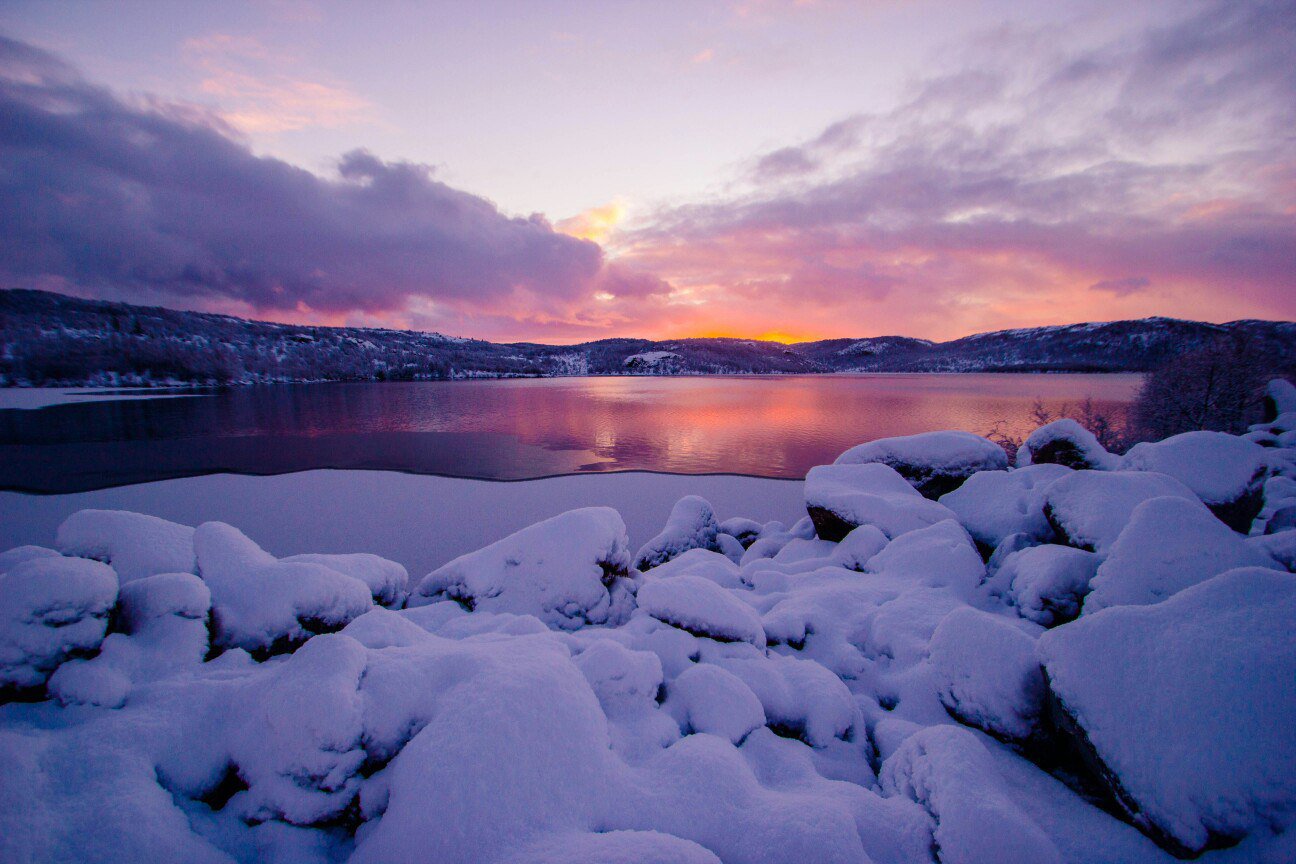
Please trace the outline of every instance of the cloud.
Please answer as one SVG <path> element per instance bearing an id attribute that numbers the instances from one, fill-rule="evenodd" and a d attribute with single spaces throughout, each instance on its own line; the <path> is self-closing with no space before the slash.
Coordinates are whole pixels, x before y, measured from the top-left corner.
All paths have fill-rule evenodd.
<path id="1" fill-rule="evenodd" d="M 1130 295 L 1146 289 L 1151 285 L 1151 281 L 1145 277 L 1128 277 L 1124 278 L 1100 281 L 1089 286 L 1090 290 L 1104 292 L 1108 292 L 1121 297 Z"/>
<path id="2" fill-rule="evenodd" d="M 1170 314 L 1219 320 L 1241 317 L 1296 318 L 1296 70 L 1290 47 L 1296 43 L 1296 4 L 1285 2 L 1215 2 L 1184 5 L 1176 20 L 1082 45 L 1060 30 L 1005 28 L 989 31 L 911 84 L 903 101 L 889 112 L 848 116 L 805 142 L 775 149 L 752 160 L 741 191 L 725 198 L 663 208 L 647 225 L 617 236 L 623 259 L 659 274 L 675 287 L 745 319 L 753 303 L 764 312 L 764 329 L 823 325 L 826 336 L 895 331 L 946 338 L 979 329 L 1106 317 Z"/>
<path id="3" fill-rule="evenodd" d="M 203 308 L 249 310 L 270 316 L 337 319 L 348 314 L 389 315 L 393 321 L 416 310 L 429 323 L 481 316 L 587 328 L 594 295 L 641 298 L 668 290 L 664 283 L 622 264 L 610 264 L 598 244 L 557 232 L 539 215 L 519 219 L 503 214 L 489 201 L 440 183 L 427 165 L 387 161 L 361 149 L 342 156 L 334 177 L 321 177 L 272 158 L 258 157 L 206 113 L 159 103 L 135 105 L 83 80 L 70 65 L 34 47 L 0 37 L 0 276 L 8 286 L 43 286 L 102 296 Z"/>
<path id="4" fill-rule="evenodd" d="M 292 75 L 285 69 L 293 59 L 281 56 L 253 37 L 214 33 L 185 41 L 182 47 L 184 57 L 202 76 L 197 88 L 202 97 L 220 106 L 219 114 L 231 126 L 247 134 L 277 133 L 312 127 L 335 128 L 370 121 L 373 109 L 367 101 L 340 84 Z"/>

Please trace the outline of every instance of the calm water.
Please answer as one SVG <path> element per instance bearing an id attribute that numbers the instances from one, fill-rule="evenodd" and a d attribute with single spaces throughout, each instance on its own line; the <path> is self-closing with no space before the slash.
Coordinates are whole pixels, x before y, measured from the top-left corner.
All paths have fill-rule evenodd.
<path id="1" fill-rule="evenodd" d="M 290 385 L 243 388 L 190 398 L 68 404 L 33 410 L 0 410 L 0 488 L 45 493 L 77 491 L 212 472 L 271 474 L 319 468 L 369 468 L 506 480 L 583 472 L 645 470 L 679 473 L 732 473 L 795 478 L 854 444 L 881 437 L 950 428 L 984 433 L 1000 420 L 1013 430 L 1030 431 L 1029 411 L 1036 398 L 1055 408 L 1087 398 L 1108 406 L 1129 402 L 1140 383 L 1138 375 L 1037 375 L 971 374 L 664 378 L 625 377 L 454 382 Z"/>

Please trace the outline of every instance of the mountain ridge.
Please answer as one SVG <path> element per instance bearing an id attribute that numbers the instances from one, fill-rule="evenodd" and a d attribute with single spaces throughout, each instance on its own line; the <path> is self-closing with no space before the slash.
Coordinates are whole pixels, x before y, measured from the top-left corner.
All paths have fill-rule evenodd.
<path id="1" fill-rule="evenodd" d="M 225 384 L 320 381 L 426 380 L 480 377 L 552 377 L 576 375 L 803 374 L 894 372 L 1141 372 L 1225 336 L 1244 338 L 1284 367 L 1296 361 L 1296 323 L 1248 319 L 1218 324 L 1163 317 L 1008 329 L 975 334 L 944 342 L 894 335 L 786 343 L 731 337 L 702 337 L 667 340 L 615 337 L 567 346 L 527 342 L 501 343 L 424 331 L 282 324 L 208 313 L 77 298 L 46 291 L 7 289 L 0 291 L 0 385 L 96 385 Z"/>

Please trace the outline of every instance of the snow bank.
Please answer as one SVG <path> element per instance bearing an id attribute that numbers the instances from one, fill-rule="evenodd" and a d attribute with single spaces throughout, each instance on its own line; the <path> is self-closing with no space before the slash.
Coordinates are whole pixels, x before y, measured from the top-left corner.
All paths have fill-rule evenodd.
<path id="1" fill-rule="evenodd" d="M 1296 815 L 1296 741 L 1289 722 L 1296 712 L 1296 641 L 1291 638 L 1291 623 L 1296 613 L 1296 582 L 1287 574 L 1247 567 L 1227 572 L 1154 605 L 1110 608 L 1044 634 L 1038 644 L 1062 726 L 1121 808 L 1152 838 L 1177 854 L 1195 854 L 1213 843 L 1232 841 L 1265 825 L 1281 832 Z"/>
<path id="2" fill-rule="evenodd" d="M 966 432 L 943 431 L 874 440 L 847 450 L 834 461 L 836 465 L 879 463 L 892 467 L 928 499 L 935 499 L 959 487 L 967 478 L 980 471 L 1004 469 L 1008 467 L 1007 457 L 1002 448 L 985 438 Z"/>
<path id="3" fill-rule="evenodd" d="M 1044 513 L 1062 543 L 1105 555 L 1129 520 L 1135 508 L 1144 501 L 1161 496 L 1178 497 L 1201 506 L 1199 500 L 1187 486 L 1167 475 L 1151 472 L 1082 470 L 1063 477 L 1050 484 L 1044 491 Z"/>
<path id="4" fill-rule="evenodd" d="M 1085 615 L 1110 606 L 1156 603 L 1227 570 L 1245 566 L 1278 567 L 1270 556 L 1250 545 L 1200 506 L 1180 498 L 1152 498 L 1137 507 L 1090 583 L 1092 590 L 1084 602 Z"/>
<path id="5" fill-rule="evenodd" d="M 1018 467 L 1049 463 L 1058 464 L 1077 470 L 1103 470 L 1115 468 L 1120 458 L 1110 453 L 1100 444 L 1095 436 L 1073 419 L 1060 419 L 1040 427 L 1030 434 L 1018 450 L 1016 462 Z"/>
<path id="6" fill-rule="evenodd" d="M 1247 533 L 1263 502 L 1263 486 L 1269 471 L 1269 461 L 1264 448 L 1242 438 L 1220 432 L 1196 431 L 1173 436 L 1162 441 L 1137 443 L 1121 460 L 1120 467 L 1126 470 L 1155 471 L 1175 478 L 1192 490 L 1219 519 L 1235 531 Z"/>
<path id="7" fill-rule="evenodd" d="M 623 521 L 611 508 L 584 508 L 545 520 L 471 554 L 460 557 L 425 576 L 408 600 L 412 607 L 450 598 L 476 610 L 534 615 L 552 628 L 575 629 L 588 623 L 616 623 L 624 620 L 633 608 L 633 583 L 629 577 L 631 559 Z"/>
<path id="8" fill-rule="evenodd" d="M 694 495 L 684 497 L 674 505 L 663 530 L 640 548 L 635 557 L 635 568 L 644 571 L 658 566 L 689 550 L 700 549 L 716 550 L 718 527 L 711 505 L 703 498 Z"/>
<path id="9" fill-rule="evenodd" d="M 300 554 L 281 559 L 284 563 L 301 563 L 318 564 L 365 583 L 370 589 L 374 602 L 386 606 L 399 607 L 407 597 L 409 577 L 406 568 L 398 563 L 369 553 L 351 553 L 347 554 Z"/>
<path id="10" fill-rule="evenodd" d="M 922 497 L 901 475 L 888 465 L 875 463 L 817 466 L 808 473 L 805 485 L 805 498 L 807 509 L 819 538 L 838 542 L 859 525 L 874 525 L 890 538 L 955 517 L 948 508 Z M 747 551 L 751 555 L 759 541 Z"/>
<path id="11" fill-rule="evenodd" d="M 195 557 L 193 545 L 194 529 L 152 516 L 124 511 L 82 510 L 68 517 L 58 528 L 56 546 L 62 554 L 99 560 L 112 565 L 122 583 L 159 573 L 174 572 L 195 572 Z"/>

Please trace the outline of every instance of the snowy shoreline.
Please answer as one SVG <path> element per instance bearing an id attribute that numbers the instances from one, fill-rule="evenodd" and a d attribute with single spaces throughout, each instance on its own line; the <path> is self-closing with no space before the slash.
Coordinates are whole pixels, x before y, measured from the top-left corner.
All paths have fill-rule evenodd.
<path id="1" fill-rule="evenodd" d="M 583 863 L 587 862 L 981 864 L 1076 862 L 1283 862 L 1296 858 L 1296 576 L 1296 387 L 1270 387 L 1279 416 L 1244 436 L 1194 431 L 1112 455 L 1073 420 L 1051 422 L 1027 438 L 1012 466 L 998 445 L 966 432 L 926 433 L 859 444 L 799 481 L 627 474 L 501 484 L 365 472 L 316 472 L 267 478 L 213 476 L 50 498 L 0 494 L 1 540 L 23 543 L 0 559 L 0 765 L 0 860 Z M 372 553 L 455 537 L 472 552 L 410 565 Z M 470 496 L 435 495 L 437 484 L 476 484 Z M 175 520 L 126 511 L 134 503 Z"/>

